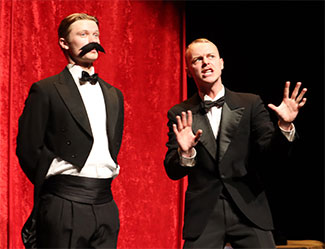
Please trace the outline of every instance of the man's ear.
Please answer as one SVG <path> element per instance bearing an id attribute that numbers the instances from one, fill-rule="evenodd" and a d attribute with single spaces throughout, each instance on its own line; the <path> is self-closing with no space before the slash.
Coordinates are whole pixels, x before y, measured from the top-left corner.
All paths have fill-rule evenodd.
<path id="1" fill-rule="evenodd" d="M 69 49 L 69 45 L 67 41 L 63 38 L 60 38 L 59 40 L 59 44 L 62 49 L 67 50 Z"/>
<path id="2" fill-rule="evenodd" d="M 221 66 L 221 70 L 225 69 L 224 68 L 224 61 L 221 57 L 220 60 Z"/>

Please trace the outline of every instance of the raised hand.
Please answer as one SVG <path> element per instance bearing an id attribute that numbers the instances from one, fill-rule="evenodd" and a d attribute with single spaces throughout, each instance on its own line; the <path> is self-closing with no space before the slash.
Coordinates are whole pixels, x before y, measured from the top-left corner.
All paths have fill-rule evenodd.
<path id="1" fill-rule="evenodd" d="M 177 125 L 173 123 L 173 130 L 176 136 L 177 141 L 180 149 L 183 156 L 191 156 L 192 149 L 198 142 L 203 131 L 199 129 L 196 134 L 193 133 L 192 128 L 192 113 L 191 111 L 187 111 L 187 116 L 185 112 L 181 112 L 181 118 L 180 116 L 176 116 L 177 121 Z"/>
<path id="2" fill-rule="evenodd" d="M 298 114 L 300 108 L 304 106 L 307 100 L 307 99 L 303 97 L 307 90 L 307 88 L 303 88 L 300 93 L 299 95 L 298 95 L 300 87 L 301 87 L 301 82 L 297 82 L 297 83 L 291 95 L 291 97 L 289 97 L 289 93 L 290 83 L 288 80 L 285 85 L 284 92 L 283 100 L 279 106 L 276 106 L 272 104 L 268 104 L 268 107 L 274 111 L 276 111 L 275 112 L 279 119 L 279 123 L 280 127 L 287 130 L 291 128 L 291 123 L 294 121 Z"/>

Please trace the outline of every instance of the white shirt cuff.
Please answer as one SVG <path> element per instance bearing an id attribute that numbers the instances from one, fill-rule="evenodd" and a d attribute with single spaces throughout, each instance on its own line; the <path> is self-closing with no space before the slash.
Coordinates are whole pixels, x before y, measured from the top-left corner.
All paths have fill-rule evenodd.
<path id="1" fill-rule="evenodd" d="M 193 154 L 191 157 L 186 157 L 182 156 L 180 151 L 178 148 L 178 152 L 180 161 L 180 165 L 184 167 L 191 167 L 195 166 L 196 162 L 196 160 L 195 160 L 197 152 L 196 151 L 194 147 L 193 149 L 194 153 Z"/>
<path id="2" fill-rule="evenodd" d="M 292 122 L 290 131 L 287 131 L 283 129 L 279 126 L 280 129 L 282 133 L 288 140 L 290 142 L 294 141 L 295 135 L 295 127 L 293 123 Z"/>

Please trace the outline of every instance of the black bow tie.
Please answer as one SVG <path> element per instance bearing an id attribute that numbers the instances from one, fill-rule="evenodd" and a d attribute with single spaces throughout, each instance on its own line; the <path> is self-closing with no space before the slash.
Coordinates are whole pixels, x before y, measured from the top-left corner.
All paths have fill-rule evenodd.
<path id="1" fill-rule="evenodd" d="M 87 81 L 91 83 L 89 84 L 95 85 L 97 83 L 98 79 L 98 74 L 96 73 L 90 76 L 88 72 L 84 71 L 82 71 L 82 77 L 80 79 L 81 82 L 87 82 Z"/>
<path id="2" fill-rule="evenodd" d="M 201 107 L 205 112 L 206 114 L 210 109 L 211 108 L 215 106 L 219 108 L 220 107 L 222 107 L 225 101 L 225 100 L 224 96 L 220 98 L 215 101 L 205 101 L 201 102 Z"/>

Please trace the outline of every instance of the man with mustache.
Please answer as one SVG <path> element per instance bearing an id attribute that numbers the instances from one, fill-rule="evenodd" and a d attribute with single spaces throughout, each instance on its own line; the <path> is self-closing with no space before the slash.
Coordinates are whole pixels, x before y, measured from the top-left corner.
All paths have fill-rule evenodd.
<path id="1" fill-rule="evenodd" d="M 102 80 L 94 71 L 93 62 L 97 60 L 99 51 L 105 52 L 100 45 L 98 21 L 95 17 L 82 13 L 74 13 L 63 19 L 58 28 L 59 44 L 68 62 L 67 66 L 61 73 L 32 84 L 22 115 L 19 120 L 19 129 L 17 139 L 17 154 L 21 167 L 29 179 L 34 185 L 34 207 L 31 215 L 23 227 L 22 234 L 23 242 L 26 248 L 116 248 L 119 229 L 119 220 L 118 209 L 112 195 L 111 188 L 111 182 L 119 173 L 120 168 L 117 161 L 122 139 L 124 116 L 124 105 L 121 91 Z"/>
<path id="2" fill-rule="evenodd" d="M 183 228 L 184 248 L 224 248 L 226 243 L 230 243 L 233 248 L 276 248 L 272 234 L 273 224 L 270 210 L 261 179 L 260 171 L 268 158 L 287 153 L 292 143 L 296 138 L 295 129 L 293 123 L 300 109 L 306 102 L 304 95 L 307 89 L 303 88 L 299 95 L 300 82 L 298 81 L 290 97 L 289 92 L 290 81 L 285 83 L 283 102 L 278 106 L 269 103 L 268 107 L 275 112 L 279 119 L 278 124 L 274 126 L 270 119 L 269 114 L 259 96 L 252 94 L 234 92 L 224 87 L 221 77 L 224 63 L 215 44 L 206 39 L 197 39 L 187 46 L 185 55 L 188 75 L 193 78 L 198 89 L 197 93 L 187 100 L 171 108 L 168 112 L 169 140 L 167 144 L 168 149 L 164 163 L 167 174 L 173 181 L 188 176 L 188 185 L 185 197 L 184 227 Z"/>

